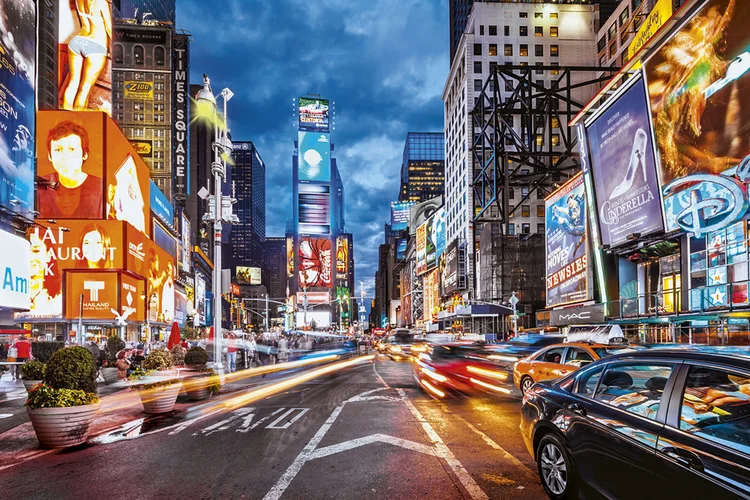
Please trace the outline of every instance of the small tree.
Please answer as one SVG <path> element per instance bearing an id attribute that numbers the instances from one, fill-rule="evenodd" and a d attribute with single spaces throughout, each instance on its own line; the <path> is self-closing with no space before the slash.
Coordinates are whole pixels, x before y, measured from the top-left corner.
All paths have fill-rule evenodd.
<path id="1" fill-rule="evenodd" d="M 105 349 L 107 365 L 110 366 L 114 366 L 117 360 L 117 353 L 122 350 L 125 349 L 126 345 L 124 341 L 117 335 L 112 335 L 107 338 Z"/>
<path id="2" fill-rule="evenodd" d="M 90 352 L 84 347 L 75 346 L 62 349 L 55 352 L 46 365 L 44 376 L 44 383 L 54 389 L 63 389 L 80 390 L 90 393 L 96 393 L 96 364 Z"/>
<path id="3" fill-rule="evenodd" d="M 36 342 L 32 342 L 32 355 L 38 362 L 47 363 L 55 352 L 64 348 L 64 342 L 52 341 L 40 341 Z"/>

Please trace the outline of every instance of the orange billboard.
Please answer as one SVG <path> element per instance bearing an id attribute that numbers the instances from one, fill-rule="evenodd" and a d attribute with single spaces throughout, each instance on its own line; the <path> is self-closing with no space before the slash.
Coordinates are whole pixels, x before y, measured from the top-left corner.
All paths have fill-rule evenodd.
<path id="1" fill-rule="evenodd" d="M 171 324 L 174 320 L 175 292 L 174 284 L 175 274 L 174 259 L 164 250 L 152 243 L 147 253 L 146 299 L 147 316 L 150 322 Z"/>
<path id="2" fill-rule="evenodd" d="M 81 317 L 85 319 L 95 319 L 114 320 L 117 313 L 119 284 L 117 272 L 92 271 L 65 271 L 65 282 L 66 297 L 65 306 L 65 317 L 71 319 Z"/>
<path id="3" fill-rule="evenodd" d="M 112 120 L 108 119 L 106 125 L 107 129 L 106 182 L 106 218 L 125 221 L 145 234 L 149 234 L 150 189 L 149 176 L 149 169 L 127 139 Z"/>
<path id="4" fill-rule="evenodd" d="M 38 187 L 38 209 L 40 218 L 102 218 L 103 213 L 104 171 L 104 125 L 105 115 L 101 113 L 82 113 L 62 111 L 47 111 L 37 113 L 36 128 L 36 144 L 38 163 L 38 175 L 46 181 Z"/>
<path id="5" fill-rule="evenodd" d="M 119 312 L 122 318 L 129 321 L 144 322 L 146 318 L 145 311 L 145 280 L 135 278 L 125 274 L 120 274 L 120 307 Z"/>

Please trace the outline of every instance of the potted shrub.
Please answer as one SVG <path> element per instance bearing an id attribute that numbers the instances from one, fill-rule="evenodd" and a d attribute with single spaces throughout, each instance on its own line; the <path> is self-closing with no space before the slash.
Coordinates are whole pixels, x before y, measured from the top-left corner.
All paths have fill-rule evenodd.
<path id="1" fill-rule="evenodd" d="M 41 446 L 49 448 L 62 448 L 78 445 L 86 441 L 90 426 L 100 406 L 99 399 L 96 395 L 96 364 L 90 352 L 82 347 L 68 347 L 57 351 L 52 355 L 44 370 L 43 382 L 34 386 L 30 391 L 26 404 L 28 414 Z"/>
<path id="2" fill-rule="evenodd" d="M 107 338 L 105 348 L 106 362 L 106 366 L 103 366 L 101 371 L 104 379 L 107 384 L 111 384 L 118 381 L 116 364 L 118 352 L 126 348 L 125 342 L 117 335 L 112 335 Z"/>
<path id="3" fill-rule="evenodd" d="M 221 386 L 221 382 L 219 376 L 213 369 L 205 367 L 184 383 L 186 392 L 189 399 L 195 401 L 207 399 L 213 394 L 219 393 Z"/>
<path id="4" fill-rule="evenodd" d="M 202 348 L 197 346 L 189 349 L 185 356 L 184 362 L 187 367 L 196 370 L 201 370 L 205 367 L 208 362 L 209 358 L 207 352 Z"/>
<path id="5" fill-rule="evenodd" d="M 149 414 L 157 414 L 171 412 L 182 387 L 182 382 L 175 374 L 170 371 L 173 367 L 173 363 L 170 353 L 165 349 L 156 349 L 145 358 L 142 364 L 142 369 L 135 370 L 128 378 L 132 389 L 138 391 L 145 412 Z"/>
<path id="6" fill-rule="evenodd" d="M 44 376 L 45 364 L 36 360 L 32 360 L 21 366 L 21 378 L 28 393 L 32 387 L 41 382 Z"/>
<path id="7" fill-rule="evenodd" d="M 186 352 L 185 348 L 178 344 L 177 344 L 169 351 L 175 366 L 181 366 L 185 364 L 185 358 Z"/>
<path id="8" fill-rule="evenodd" d="M 32 343 L 32 355 L 34 359 L 43 363 L 47 363 L 55 352 L 66 347 L 63 341 L 36 341 Z"/>

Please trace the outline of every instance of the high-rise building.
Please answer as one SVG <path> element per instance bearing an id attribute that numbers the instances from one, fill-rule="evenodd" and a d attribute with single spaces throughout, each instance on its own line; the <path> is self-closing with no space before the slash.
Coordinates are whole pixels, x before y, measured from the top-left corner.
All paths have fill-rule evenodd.
<path id="1" fill-rule="evenodd" d="M 475 238 L 473 224 L 473 161 L 471 156 L 472 130 L 471 112 L 493 67 L 502 65 L 594 66 L 596 62 L 595 46 L 597 7 L 585 3 L 495 3 L 475 2 L 459 44 L 443 94 L 445 132 L 445 185 L 448 245 L 454 240 L 466 245 L 466 255 L 474 255 Z M 516 211 L 509 226 L 509 234 L 544 232 L 544 192 L 529 193 L 529 188 L 519 187 L 509 193 L 509 198 L 526 199 L 521 209 Z M 538 71 L 538 85 L 549 85 L 556 76 L 554 71 Z M 554 131 L 546 140 L 556 148 L 562 149 L 559 133 Z M 578 102 L 587 102 L 592 96 L 576 95 Z M 521 122 L 512 115 L 514 129 L 520 130 Z M 468 259 L 470 277 L 474 272 L 474 259 Z M 499 92 L 510 94 L 512 89 L 507 86 Z M 558 127 L 565 127 L 560 117 L 557 122 Z"/>
<path id="2" fill-rule="evenodd" d="M 421 202 L 444 194 L 445 151 L 444 134 L 440 132 L 408 132 L 402 156 L 401 181 L 399 196 L 399 201 L 404 202 L 410 201 Z"/>
<path id="3" fill-rule="evenodd" d="M 189 130 L 190 141 L 189 146 L 189 174 L 190 184 L 187 191 L 186 209 L 189 214 L 190 220 L 194 221 L 191 228 L 194 242 L 209 259 L 213 260 L 213 245 L 210 236 L 211 228 L 209 224 L 203 221 L 203 215 L 207 213 L 207 201 L 198 196 L 198 192 L 204 186 L 209 192 L 214 193 L 213 178 L 211 171 L 211 166 L 214 157 L 211 145 L 214 138 L 214 128 L 199 120 L 190 121 Z M 202 89 L 204 85 L 190 84 L 189 96 L 193 97 Z"/>
<path id="4" fill-rule="evenodd" d="M 235 266 L 262 267 L 263 261 L 263 246 L 266 239 L 266 218 L 265 165 L 254 144 L 249 141 L 235 141 L 233 147 L 231 173 L 231 195 L 237 200 L 234 211 L 240 222 L 232 228 L 228 244 L 224 253 L 227 258 L 224 265 L 234 271 Z"/>
<path id="5" fill-rule="evenodd" d="M 265 239 L 264 245 L 262 273 L 262 281 L 268 291 L 270 298 L 277 301 L 282 301 L 287 295 L 287 268 L 286 237 L 269 237 Z M 279 310 L 274 304 L 273 311 Z M 275 318 L 279 314 L 270 314 Z"/>
<path id="6" fill-rule="evenodd" d="M 42 110 L 54 110 L 58 108 L 58 34 L 59 0 L 42 0 L 37 2 L 37 30 L 38 34 L 37 57 L 37 83 L 36 87 L 37 97 L 37 109 Z"/>

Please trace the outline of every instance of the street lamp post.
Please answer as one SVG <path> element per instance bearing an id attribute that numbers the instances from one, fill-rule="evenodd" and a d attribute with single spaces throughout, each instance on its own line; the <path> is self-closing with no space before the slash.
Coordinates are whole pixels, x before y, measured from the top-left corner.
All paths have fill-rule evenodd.
<path id="1" fill-rule="evenodd" d="M 236 222 L 236 217 L 232 213 L 232 199 L 222 195 L 222 183 L 226 170 L 226 156 L 232 152 L 232 146 L 228 136 L 227 113 L 227 103 L 235 94 L 228 88 L 223 89 L 220 95 L 223 99 L 223 125 L 216 115 L 216 101 L 210 85 L 210 80 L 204 73 L 204 87 L 197 94 L 195 99 L 197 104 L 210 116 L 214 126 L 215 139 L 212 143 L 212 148 L 214 152 L 214 159 L 211 170 L 214 177 L 214 196 L 209 198 L 209 213 L 204 215 L 204 219 L 213 223 L 214 231 L 214 268 L 213 273 L 214 319 L 213 323 L 214 335 L 214 361 L 216 370 L 221 372 L 223 367 L 221 359 L 222 345 L 222 298 L 221 277 L 222 265 L 221 252 L 222 226 L 223 222 L 231 223 Z"/>

